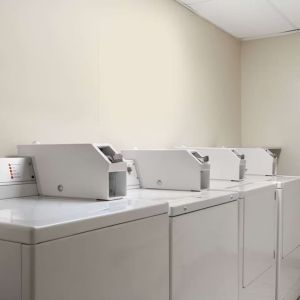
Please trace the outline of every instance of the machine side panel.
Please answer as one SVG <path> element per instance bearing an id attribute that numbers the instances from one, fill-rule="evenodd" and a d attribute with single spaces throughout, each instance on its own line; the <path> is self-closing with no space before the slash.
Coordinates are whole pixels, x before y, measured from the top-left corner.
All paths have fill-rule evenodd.
<path id="1" fill-rule="evenodd" d="M 283 211 L 283 228 L 282 239 L 283 243 L 282 248 L 282 254 L 284 258 L 297 247 L 300 245 L 300 219 L 299 215 L 300 209 L 300 180 L 296 180 L 294 181 L 286 182 L 282 191 L 283 195 L 282 207 Z"/>
<path id="2" fill-rule="evenodd" d="M 85 299 L 94 300 L 115 300 L 119 299 L 126 300 L 169 300 L 169 230 L 168 215 L 161 215 L 76 235 L 70 237 L 47 242 L 34 246 L 34 250 L 27 254 L 30 259 L 27 267 L 32 281 L 27 283 L 27 296 L 23 300 L 81 300 Z"/>
<path id="3" fill-rule="evenodd" d="M 234 300 L 238 299 L 238 202 L 232 202 L 191 213 L 172 218 L 170 226 L 171 230 L 171 268 L 172 272 L 171 279 L 171 300 L 193 300 L 197 299 L 214 300 L 218 299 L 227 300 Z"/>
<path id="4" fill-rule="evenodd" d="M 290 210 L 295 203 L 297 206 L 297 196 L 293 197 L 293 193 L 297 193 L 297 181 L 293 182 L 285 183 L 283 189 L 278 189 L 277 192 L 279 204 L 279 209 L 278 218 L 279 222 L 278 229 L 278 238 L 277 273 L 276 300 L 292 300 L 300 298 L 300 246 L 294 248 L 297 243 L 297 229 L 292 226 L 292 227 L 287 228 L 286 219 L 283 218 L 285 217 L 283 209 L 285 204 Z M 289 242 L 290 249 L 295 248 L 291 251 L 289 251 L 283 255 L 283 250 L 285 245 L 283 244 L 284 239 L 285 237 L 285 243 L 289 237 L 291 241 L 295 241 L 290 243 Z M 288 233 L 291 235 L 286 236 L 287 232 L 282 230 L 293 230 L 293 232 Z M 284 193 L 284 189 L 288 192 Z"/>
<path id="5" fill-rule="evenodd" d="M 35 283 L 34 276 L 35 276 L 34 269 L 34 264 L 35 246 L 33 245 L 24 245 L 23 243 L 22 248 L 22 275 L 21 273 L 22 281 L 22 300 L 34 300 L 36 299 L 34 293 L 35 289 L 34 287 Z"/>
<path id="6" fill-rule="evenodd" d="M 21 300 L 21 245 L 16 243 L 12 243 L 4 241 L 0 241 L 0 300 Z"/>
<path id="7" fill-rule="evenodd" d="M 276 223 L 276 211 L 275 188 L 271 188 L 261 189 L 252 191 L 246 194 L 247 195 L 244 201 L 244 258 L 243 262 L 244 266 L 243 279 L 243 286 L 246 287 L 260 276 L 275 264 L 275 251 Z"/>

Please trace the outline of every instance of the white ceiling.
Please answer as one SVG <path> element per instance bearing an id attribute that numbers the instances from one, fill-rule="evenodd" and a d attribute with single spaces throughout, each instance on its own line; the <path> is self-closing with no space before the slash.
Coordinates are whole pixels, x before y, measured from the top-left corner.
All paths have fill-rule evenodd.
<path id="1" fill-rule="evenodd" d="M 273 35 L 278 35 L 289 31 L 300 30 L 300 0 L 176 0 L 183 4 L 196 13 L 237 38 L 246 39 L 263 37 Z"/>

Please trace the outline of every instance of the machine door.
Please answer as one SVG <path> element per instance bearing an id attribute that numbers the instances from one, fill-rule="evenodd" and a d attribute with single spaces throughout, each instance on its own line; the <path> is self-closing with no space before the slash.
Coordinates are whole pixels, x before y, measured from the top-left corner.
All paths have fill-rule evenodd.
<path id="1" fill-rule="evenodd" d="M 243 287 L 246 287 L 268 270 L 275 262 L 275 254 L 276 218 L 276 206 L 275 187 L 266 187 L 247 192 L 243 204 L 243 236 Z"/>
<path id="2" fill-rule="evenodd" d="M 285 183 L 282 192 L 283 197 L 282 198 L 282 203 L 283 215 L 282 222 L 283 226 L 282 239 L 283 244 L 282 245 L 282 254 L 284 258 L 290 253 L 297 248 L 300 244 L 300 184 L 300 180 L 296 180 Z"/>
<path id="3" fill-rule="evenodd" d="M 218 299 L 227 300 L 234 300 L 238 299 L 238 201 L 212 207 L 172 218 L 171 219 L 171 300 L 193 300 L 197 299 L 214 300 Z"/>

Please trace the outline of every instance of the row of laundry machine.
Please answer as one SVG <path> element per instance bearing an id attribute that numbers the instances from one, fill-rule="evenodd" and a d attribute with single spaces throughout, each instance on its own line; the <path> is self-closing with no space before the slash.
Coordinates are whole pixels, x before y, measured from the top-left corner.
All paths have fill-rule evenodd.
<path id="1" fill-rule="evenodd" d="M 300 178 L 276 175 L 277 157 L 264 148 L 221 148 L 183 147 L 167 150 L 125 150 L 119 153 L 110 145 L 94 144 L 72 144 L 50 145 L 35 144 L 18 146 L 18 157 L 0 158 L 0 239 L 0 300 L 100 300 L 220 300 L 296 300 L 300 293 L 300 201 Z"/>

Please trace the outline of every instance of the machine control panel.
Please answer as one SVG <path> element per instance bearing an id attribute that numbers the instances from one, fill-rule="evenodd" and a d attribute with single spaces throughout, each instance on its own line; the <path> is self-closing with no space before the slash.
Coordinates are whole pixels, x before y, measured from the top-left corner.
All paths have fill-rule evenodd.
<path id="1" fill-rule="evenodd" d="M 31 158 L 30 158 L 11 157 L 13 158 L 0 158 L 0 184 L 7 184 L 21 182 L 33 182 L 35 181 L 35 177 L 33 168 Z"/>
<path id="2" fill-rule="evenodd" d="M 40 195 L 58 197 L 71 197 L 102 200 L 114 200 L 122 198 L 126 196 L 126 175 L 127 165 L 124 161 L 123 156 L 119 153 L 111 146 L 107 144 L 34 144 L 30 145 L 18 145 L 18 154 L 23 157 L 31 157 L 33 160 L 33 165 L 37 180 L 38 191 Z M 90 173 L 90 176 L 85 175 Z"/>

